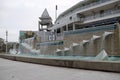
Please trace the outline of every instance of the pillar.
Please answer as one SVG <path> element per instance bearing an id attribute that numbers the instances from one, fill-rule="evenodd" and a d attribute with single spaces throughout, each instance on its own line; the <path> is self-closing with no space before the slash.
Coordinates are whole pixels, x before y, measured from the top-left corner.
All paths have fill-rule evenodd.
<path id="1" fill-rule="evenodd" d="M 68 31 L 68 23 L 66 26 L 66 31 Z"/>
<path id="2" fill-rule="evenodd" d="M 73 32 L 75 29 L 75 24 L 73 22 Z"/>

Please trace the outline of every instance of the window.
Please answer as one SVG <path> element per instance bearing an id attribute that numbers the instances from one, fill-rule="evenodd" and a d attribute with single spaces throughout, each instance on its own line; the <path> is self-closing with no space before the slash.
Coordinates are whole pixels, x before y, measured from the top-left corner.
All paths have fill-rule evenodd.
<path id="1" fill-rule="evenodd" d="M 66 26 L 63 26 L 63 30 L 66 31 Z"/>
<path id="2" fill-rule="evenodd" d="M 80 29 L 81 26 L 80 25 L 76 25 L 75 28 L 76 29 Z"/>
<path id="3" fill-rule="evenodd" d="M 70 20 L 72 20 L 72 17 L 69 17 Z"/>
<path id="4" fill-rule="evenodd" d="M 73 25 L 72 24 L 68 24 L 68 31 L 73 30 Z"/>
<path id="5" fill-rule="evenodd" d="M 100 13 L 100 17 L 103 17 L 104 15 L 104 10 L 101 10 Z"/>
<path id="6" fill-rule="evenodd" d="M 61 32 L 59 27 L 57 30 L 57 33 L 60 33 Z"/>

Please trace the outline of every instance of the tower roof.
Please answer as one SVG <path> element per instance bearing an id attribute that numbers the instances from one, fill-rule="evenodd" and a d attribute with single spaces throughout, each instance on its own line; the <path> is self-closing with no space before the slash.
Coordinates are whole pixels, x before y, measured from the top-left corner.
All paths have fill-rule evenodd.
<path id="1" fill-rule="evenodd" d="M 41 19 L 47 18 L 50 19 L 52 18 L 50 17 L 48 12 L 46 8 L 45 9 L 42 14 L 40 18 Z"/>

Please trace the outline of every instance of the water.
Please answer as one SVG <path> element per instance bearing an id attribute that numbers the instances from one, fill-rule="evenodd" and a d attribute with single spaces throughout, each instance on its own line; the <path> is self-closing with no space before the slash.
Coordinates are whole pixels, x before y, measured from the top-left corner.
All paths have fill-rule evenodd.
<path id="1" fill-rule="evenodd" d="M 83 40 L 82 43 L 83 45 L 88 42 L 90 41 L 88 40 Z"/>
<path id="2" fill-rule="evenodd" d="M 57 49 L 55 53 L 56 56 L 62 56 L 63 55 L 63 51 L 59 49 Z"/>
<path id="3" fill-rule="evenodd" d="M 101 49 L 100 50 L 106 49 L 105 48 L 105 43 L 106 37 L 114 33 L 112 32 L 104 32 L 104 33 L 102 37 L 101 45 Z"/>
<path id="4" fill-rule="evenodd" d="M 108 60 L 108 55 L 106 51 L 104 50 L 102 50 L 95 58 L 95 60 Z"/>
<path id="5" fill-rule="evenodd" d="M 90 39 L 93 41 L 101 37 L 101 36 L 92 35 L 94 36 Z"/>
<path id="6" fill-rule="evenodd" d="M 80 55 L 80 44 L 76 43 L 73 43 L 71 47 L 70 46 L 71 50 L 71 53 L 75 53 L 71 55 Z"/>
<path id="7" fill-rule="evenodd" d="M 87 55 L 94 55 L 98 54 L 97 52 L 97 48 L 98 46 L 96 42 L 98 38 L 99 40 L 100 38 L 100 36 L 93 35 L 89 42 L 88 48 L 87 51 Z"/>
<path id="8" fill-rule="evenodd" d="M 63 51 L 64 56 L 66 56 L 71 55 L 71 51 L 70 48 L 66 48 L 66 46 Z"/>
<path id="9" fill-rule="evenodd" d="M 26 50 L 32 53 L 39 54 L 40 52 L 39 48 L 38 50 L 32 48 L 34 47 L 31 46 L 26 43 L 21 43 L 22 50 L 24 46 L 24 50 L 25 50 L 28 49 Z M 25 49 L 25 48 L 26 48 L 27 49 Z"/>
<path id="10" fill-rule="evenodd" d="M 80 54 L 82 55 L 86 55 L 86 51 L 85 46 L 87 42 L 88 44 L 89 40 L 82 40 L 84 41 L 80 42 Z"/>
<path id="11" fill-rule="evenodd" d="M 16 49 L 10 49 L 9 52 L 11 54 L 17 54 L 17 53 Z"/>
<path id="12" fill-rule="evenodd" d="M 73 47 L 79 46 L 79 44 L 77 43 L 73 43 L 72 46 Z"/>
<path id="13" fill-rule="evenodd" d="M 105 54 L 104 56 L 104 53 L 102 53 L 102 57 L 101 55 L 100 57 L 101 54 L 99 54 L 99 57 L 97 56 L 98 57 L 92 56 L 65 56 L 51 55 L 46 55 L 38 54 L 40 55 L 32 54 L 28 54 L 25 53 L 21 54 L 11 54 L 9 55 L 18 56 L 27 57 L 38 58 L 42 58 L 55 59 L 59 59 L 72 60 L 90 60 L 95 61 L 95 60 L 99 61 L 97 60 L 102 61 L 120 61 L 120 55 L 119 57 L 113 56 L 107 56 L 107 60 L 105 57 L 107 55 Z M 102 51 L 101 52 L 105 52 L 103 51 Z M 104 59 L 104 58 L 105 58 L 105 59 Z"/>

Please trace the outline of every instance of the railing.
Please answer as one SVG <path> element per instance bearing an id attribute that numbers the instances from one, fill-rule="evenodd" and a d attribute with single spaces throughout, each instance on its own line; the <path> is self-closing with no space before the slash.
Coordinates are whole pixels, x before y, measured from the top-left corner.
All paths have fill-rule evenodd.
<path id="1" fill-rule="evenodd" d="M 97 5 L 98 5 L 105 2 L 110 1 L 112 0 L 99 0 L 98 2 L 94 2 L 88 5 L 86 5 L 82 7 L 79 8 L 80 10 L 91 7 Z"/>
<path id="2" fill-rule="evenodd" d="M 94 15 L 90 16 L 88 16 L 83 20 L 86 21 L 94 19 L 103 17 L 111 15 L 114 15 L 120 13 L 120 9 L 116 10 L 108 10 L 106 11 L 102 14 L 98 13 L 93 16 Z"/>
<path id="3" fill-rule="evenodd" d="M 99 32 L 104 31 L 113 30 L 117 27 L 116 26 L 115 24 L 111 24 L 109 25 L 105 25 L 93 27 L 86 28 L 80 29 L 74 31 L 70 31 L 66 32 L 68 31 L 64 32 L 65 37 L 67 35 L 80 34 L 88 33 L 95 32 Z"/>

